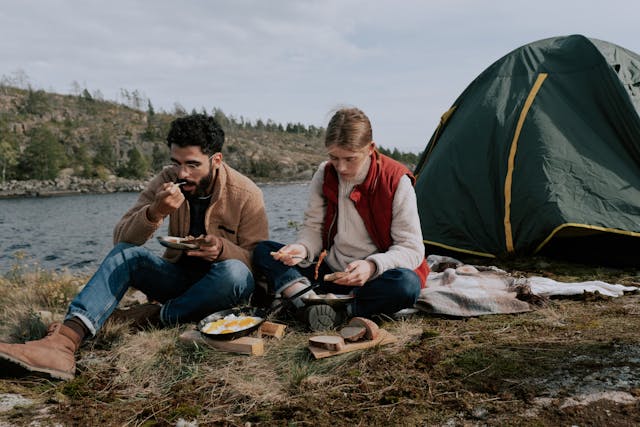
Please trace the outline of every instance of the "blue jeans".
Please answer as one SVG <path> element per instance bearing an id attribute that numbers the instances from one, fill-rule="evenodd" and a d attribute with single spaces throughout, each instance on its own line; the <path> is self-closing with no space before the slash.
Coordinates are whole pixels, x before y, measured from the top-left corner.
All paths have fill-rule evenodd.
<path id="1" fill-rule="evenodd" d="M 207 272 L 197 274 L 170 262 L 152 253 L 145 248 L 125 243 L 119 243 L 111 250 L 87 284 L 71 303 L 66 318 L 80 317 L 94 335 L 103 325 L 131 286 L 147 295 L 149 300 L 161 302 L 160 321 L 165 325 L 198 321 L 214 312 L 230 308 L 248 300 L 254 288 L 253 274 L 244 263 L 238 260 L 229 260 L 213 263 Z"/>
<path id="2" fill-rule="evenodd" d="M 385 314 L 390 315 L 402 309 L 412 307 L 419 296 L 421 285 L 419 277 L 414 271 L 404 268 L 397 268 L 386 271 L 381 275 L 359 287 L 338 285 L 323 280 L 324 275 L 332 272 L 326 263 L 322 263 L 318 276 L 318 280 L 314 280 L 315 265 L 305 268 L 297 266 L 290 267 L 272 258 L 270 252 L 278 250 L 285 245 L 272 241 L 262 241 L 255 247 L 253 254 L 253 262 L 256 273 L 264 276 L 271 292 L 278 293 L 293 283 L 304 277 L 318 284 L 317 290 L 323 293 L 348 294 L 353 293 L 355 298 L 351 306 L 351 315 L 367 317 L 376 314 Z"/>

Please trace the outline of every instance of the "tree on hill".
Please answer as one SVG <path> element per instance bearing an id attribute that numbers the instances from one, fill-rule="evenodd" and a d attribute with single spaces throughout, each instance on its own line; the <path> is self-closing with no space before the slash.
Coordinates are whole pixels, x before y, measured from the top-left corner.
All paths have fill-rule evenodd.
<path id="1" fill-rule="evenodd" d="M 3 184 L 7 178 L 11 179 L 15 177 L 15 167 L 18 163 L 20 153 L 17 141 L 15 137 L 14 133 L 10 132 L 8 124 L 3 121 L 0 124 L 0 177 Z"/>
<path id="2" fill-rule="evenodd" d="M 88 151 L 87 144 L 79 144 L 74 150 L 73 157 L 72 155 L 73 161 L 74 172 L 85 178 L 91 178 L 95 177 L 94 166 L 90 155 Z"/>
<path id="3" fill-rule="evenodd" d="M 30 85 L 27 91 L 27 95 L 24 99 L 21 105 L 18 106 L 18 112 L 25 114 L 41 115 L 49 110 L 49 100 L 47 95 L 44 90 L 33 90 Z"/>
<path id="4" fill-rule="evenodd" d="M 227 129 L 229 124 L 229 121 L 227 117 L 222 110 L 218 108 L 214 108 L 213 111 L 213 115 L 214 119 L 218 122 L 223 129 Z"/>
<path id="5" fill-rule="evenodd" d="M 141 179 L 146 177 L 149 171 L 149 163 L 147 160 L 136 147 L 132 147 L 128 152 L 128 160 L 126 164 L 119 170 L 120 175 L 127 178 Z"/>
<path id="6" fill-rule="evenodd" d="M 117 164 L 115 151 L 114 150 L 114 146 L 106 139 L 99 142 L 96 148 L 96 152 L 93 161 L 94 166 L 103 166 L 111 170 L 115 170 Z"/>
<path id="7" fill-rule="evenodd" d="M 82 93 L 81 97 L 86 101 L 92 102 L 94 100 L 88 89 L 85 88 L 82 92 Z"/>
<path id="8" fill-rule="evenodd" d="M 47 127 L 41 126 L 31 130 L 29 142 L 20 160 L 18 171 L 19 175 L 25 176 L 31 179 L 46 180 L 55 179 L 61 168 L 64 167 L 67 161 L 62 144 Z"/>
<path id="9" fill-rule="evenodd" d="M 396 148 L 392 150 L 379 146 L 377 146 L 378 151 L 383 154 L 396 160 L 404 164 L 411 169 L 416 165 L 419 158 L 421 154 L 417 154 L 409 152 L 402 152 Z"/>
<path id="10" fill-rule="evenodd" d="M 0 142 L 0 168 L 1 182 L 5 183 L 8 175 L 11 178 L 14 174 L 14 168 L 18 163 L 18 152 L 17 145 L 9 139 L 5 139 L 5 135 L 4 134 Z"/>
<path id="11" fill-rule="evenodd" d="M 155 124 L 155 116 L 156 118 L 155 110 L 150 100 L 148 98 L 147 111 L 147 126 L 142 134 L 142 138 L 149 141 L 154 139 L 158 137 L 157 132 L 158 134 Z"/>
<path id="12" fill-rule="evenodd" d="M 151 166 L 153 171 L 156 172 L 160 171 L 168 162 L 168 150 L 165 145 L 157 144 L 153 146 Z"/>

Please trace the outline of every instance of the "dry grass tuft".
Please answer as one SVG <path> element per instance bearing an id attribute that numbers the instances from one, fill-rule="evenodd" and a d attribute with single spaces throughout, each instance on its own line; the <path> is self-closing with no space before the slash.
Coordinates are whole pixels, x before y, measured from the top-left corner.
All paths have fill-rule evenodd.
<path id="1" fill-rule="evenodd" d="M 46 331 L 47 324 L 55 320 L 60 320 L 72 298 L 77 294 L 84 278 L 73 276 L 67 272 L 56 272 L 46 271 L 36 267 L 28 271 L 15 267 L 4 277 L 0 277 L 0 319 L 12 319 L 11 323 L 0 322 L 0 335 L 9 336 L 12 342 L 20 342 L 40 338 Z"/>

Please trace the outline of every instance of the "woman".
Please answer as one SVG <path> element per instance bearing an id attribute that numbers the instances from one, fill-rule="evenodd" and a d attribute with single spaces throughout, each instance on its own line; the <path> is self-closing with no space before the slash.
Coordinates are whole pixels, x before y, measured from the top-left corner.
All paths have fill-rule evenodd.
<path id="1" fill-rule="evenodd" d="M 405 166 L 376 151 L 369 118 L 358 108 L 343 108 L 335 113 L 327 126 L 325 144 L 329 159 L 321 164 L 311 180 L 310 195 L 302 227 L 295 243 L 285 245 L 271 241 L 260 242 L 254 251 L 253 260 L 258 274 L 263 274 L 271 291 L 291 299 L 294 306 L 303 307 L 301 296 L 311 298 L 315 296 L 310 282 L 318 280 L 316 290 L 323 293 L 350 294 L 355 298 L 341 310 L 332 305 L 314 304 L 306 308 L 306 317 L 312 330 L 322 330 L 337 326 L 351 316 L 391 315 L 401 309 L 413 306 L 428 274 L 413 183 L 415 179 Z M 344 272 L 341 277 L 332 281 L 324 275 L 335 272 Z"/>

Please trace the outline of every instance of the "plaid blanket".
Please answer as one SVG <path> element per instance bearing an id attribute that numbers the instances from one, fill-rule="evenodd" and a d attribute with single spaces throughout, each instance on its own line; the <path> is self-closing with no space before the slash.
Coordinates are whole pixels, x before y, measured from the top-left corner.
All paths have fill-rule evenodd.
<path id="1" fill-rule="evenodd" d="M 564 283 L 541 277 L 515 278 L 504 271 L 492 266 L 478 266 L 466 265 L 453 258 L 429 254 L 427 260 L 432 271 L 427 278 L 427 286 L 421 292 L 414 307 L 426 313 L 460 317 L 466 317 L 493 314 L 503 314 L 527 312 L 544 303 L 547 298 L 561 296 L 581 295 L 585 293 L 598 293 L 612 297 L 618 297 L 627 292 L 638 291 L 637 287 L 594 281 L 575 283 Z"/>

